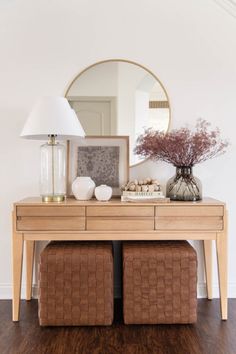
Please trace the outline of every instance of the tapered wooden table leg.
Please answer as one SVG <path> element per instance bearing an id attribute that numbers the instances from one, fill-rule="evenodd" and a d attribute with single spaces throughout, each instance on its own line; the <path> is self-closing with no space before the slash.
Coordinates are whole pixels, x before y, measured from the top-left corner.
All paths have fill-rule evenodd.
<path id="1" fill-rule="evenodd" d="M 13 321 L 19 321 L 20 302 L 21 292 L 22 269 L 23 255 L 23 234 L 19 233 L 15 233 L 13 230 L 12 240 L 13 270 L 13 291 L 12 312 L 12 317 Z"/>
<path id="2" fill-rule="evenodd" d="M 35 241 L 31 241 L 27 240 L 26 242 L 25 240 L 26 259 L 26 300 L 31 300 L 32 296 L 32 287 L 33 271 L 34 255 Z"/>
<path id="3" fill-rule="evenodd" d="M 227 296 L 227 247 L 227 232 L 223 232 L 225 233 L 219 233 L 217 234 L 216 245 L 217 254 L 218 268 L 218 274 L 219 282 L 220 294 L 221 308 L 221 312 L 222 320 L 227 320 L 228 314 L 227 308 L 228 303 Z"/>
<path id="4" fill-rule="evenodd" d="M 204 253 L 205 269 L 206 279 L 207 295 L 208 299 L 212 299 L 213 298 L 212 285 L 212 240 L 205 240 L 203 241 Z"/>

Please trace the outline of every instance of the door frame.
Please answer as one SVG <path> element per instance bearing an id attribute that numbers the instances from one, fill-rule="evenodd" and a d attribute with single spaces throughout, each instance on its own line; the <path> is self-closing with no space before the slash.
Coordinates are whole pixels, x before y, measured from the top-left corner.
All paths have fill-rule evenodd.
<path id="1" fill-rule="evenodd" d="M 117 98 L 114 96 L 67 96 L 67 100 L 70 102 L 107 102 L 110 104 L 111 124 L 111 130 L 110 135 L 117 135 Z"/>

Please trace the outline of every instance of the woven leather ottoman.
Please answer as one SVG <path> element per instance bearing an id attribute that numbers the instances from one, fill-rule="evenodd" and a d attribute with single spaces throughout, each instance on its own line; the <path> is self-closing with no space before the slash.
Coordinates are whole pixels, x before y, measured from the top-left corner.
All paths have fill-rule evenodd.
<path id="1" fill-rule="evenodd" d="M 156 242 L 128 242 L 123 244 L 123 304 L 124 322 L 127 324 L 149 324 L 194 323 L 197 319 L 197 259 L 196 252 L 192 246 L 186 241 L 158 241 Z"/>
<path id="2" fill-rule="evenodd" d="M 49 243 L 40 255 L 39 280 L 39 321 L 41 326 L 80 325 L 111 325 L 113 320 L 113 259 L 112 244 L 107 242 L 72 242 L 74 241 L 62 242 L 58 241 Z"/>

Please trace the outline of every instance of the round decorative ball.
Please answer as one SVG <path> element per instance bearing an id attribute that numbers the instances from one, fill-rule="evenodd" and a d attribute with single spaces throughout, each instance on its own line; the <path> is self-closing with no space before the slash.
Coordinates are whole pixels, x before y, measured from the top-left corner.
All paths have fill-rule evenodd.
<path id="1" fill-rule="evenodd" d="M 78 177 L 73 181 L 72 186 L 72 191 L 74 195 L 77 200 L 88 200 L 92 198 L 94 192 L 95 186 L 95 184 L 93 180 L 89 177 Z"/>
<path id="2" fill-rule="evenodd" d="M 107 201 L 111 198 L 112 194 L 112 188 L 109 186 L 105 185 L 101 185 L 95 188 L 95 196 L 98 201 Z"/>

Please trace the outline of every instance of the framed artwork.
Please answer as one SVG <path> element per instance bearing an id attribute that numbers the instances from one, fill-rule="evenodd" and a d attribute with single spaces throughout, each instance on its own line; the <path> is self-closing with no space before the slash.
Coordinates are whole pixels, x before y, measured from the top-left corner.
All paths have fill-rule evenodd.
<path id="1" fill-rule="evenodd" d="M 68 169 L 69 179 L 69 195 L 71 195 L 71 185 L 75 178 L 79 176 L 88 176 L 92 178 L 97 186 L 103 184 L 110 186 L 113 190 L 113 196 L 119 196 L 121 193 L 120 187 L 124 184 L 126 184 L 129 179 L 129 136 L 87 136 L 84 138 L 71 141 L 68 146 L 69 152 L 69 164 Z"/>

